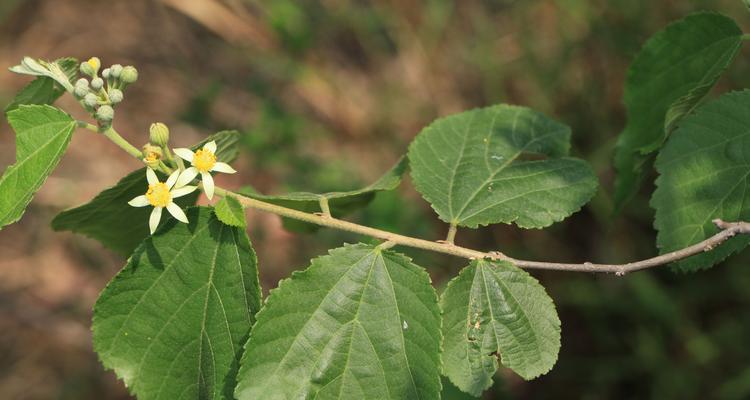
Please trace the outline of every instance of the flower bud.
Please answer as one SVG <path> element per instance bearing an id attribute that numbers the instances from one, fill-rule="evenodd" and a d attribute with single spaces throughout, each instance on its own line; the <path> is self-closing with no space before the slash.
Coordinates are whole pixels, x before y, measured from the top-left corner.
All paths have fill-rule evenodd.
<path id="1" fill-rule="evenodd" d="M 136 82 L 138 78 L 138 72 L 136 68 L 132 66 L 127 66 L 122 69 L 120 76 L 121 81 L 126 84 L 130 84 Z"/>
<path id="2" fill-rule="evenodd" d="M 75 87 L 79 87 L 88 88 L 89 84 L 88 80 L 84 78 L 81 78 L 75 82 Z"/>
<path id="3" fill-rule="evenodd" d="M 74 89 L 74 94 L 78 99 L 83 98 L 89 94 L 89 90 L 88 87 L 81 85 L 76 85 Z"/>
<path id="4" fill-rule="evenodd" d="M 121 90 L 117 89 L 110 89 L 108 92 L 109 99 L 112 104 L 116 104 L 120 103 L 123 99 L 124 98 L 123 93 Z"/>
<path id="5" fill-rule="evenodd" d="M 86 94 L 83 100 L 85 105 L 92 108 L 96 106 L 98 102 L 98 98 L 95 94 L 91 93 L 87 93 L 89 94 Z"/>
<path id="6" fill-rule="evenodd" d="M 89 76 L 94 77 L 98 74 L 98 71 L 101 65 L 99 58 L 95 57 L 91 57 L 88 61 L 81 63 L 80 68 L 81 73 Z"/>
<path id="7" fill-rule="evenodd" d="M 105 79 L 109 79 L 111 75 L 111 69 L 109 68 L 107 68 L 102 71 L 102 77 Z"/>
<path id="8" fill-rule="evenodd" d="M 93 79 L 92 80 L 90 84 L 92 88 L 93 89 L 98 91 L 99 90 L 103 87 L 104 83 L 103 79 L 98 77 Z"/>
<path id="9" fill-rule="evenodd" d="M 110 67 L 110 71 L 111 77 L 116 79 L 120 77 L 123 70 L 123 68 L 120 64 L 116 64 Z"/>
<path id="10" fill-rule="evenodd" d="M 98 122 L 104 123 L 108 123 L 112 121 L 114 117 L 114 110 L 111 106 L 107 105 L 103 105 L 96 111 L 96 118 Z"/>
<path id="11" fill-rule="evenodd" d="M 166 146 L 169 140 L 169 128 L 163 123 L 158 122 L 154 123 L 150 126 L 149 134 L 150 142 L 155 145 L 162 146 Z"/>

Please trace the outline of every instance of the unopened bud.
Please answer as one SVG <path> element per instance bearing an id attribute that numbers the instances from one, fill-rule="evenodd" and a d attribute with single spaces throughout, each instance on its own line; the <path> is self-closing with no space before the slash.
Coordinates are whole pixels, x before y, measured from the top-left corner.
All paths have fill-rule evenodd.
<path id="1" fill-rule="evenodd" d="M 123 99 L 124 98 L 123 93 L 121 90 L 117 89 L 110 89 L 108 93 L 109 98 L 112 104 L 116 104 L 120 103 Z"/>
<path id="2" fill-rule="evenodd" d="M 88 61 L 81 63 L 80 68 L 81 73 L 89 76 L 94 77 L 98 74 L 99 69 L 101 65 L 99 58 L 95 57 L 91 57 Z"/>
<path id="3" fill-rule="evenodd" d="M 99 90 L 103 87 L 104 83 L 103 79 L 98 77 L 92 80 L 90 84 L 92 88 L 93 89 L 98 91 Z"/>
<path id="4" fill-rule="evenodd" d="M 74 89 L 74 94 L 78 99 L 83 98 L 89 94 L 89 90 L 88 87 L 80 85 L 76 85 Z"/>
<path id="5" fill-rule="evenodd" d="M 151 145 L 152 144 L 147 144 L 143 146 L 143 152 L 144 156 L 143 160 L 145 164 L 153 169 L 158 168 L 162 157 L 162 152 L 160 147 Z"/>
<path id="6" fill-rule="evenodd" d="M 132 66 L 127 66 L 122 69 L 120 76 L 121 81 L 126 84 L 130 84 L 136 82 L 138 78 L 138 72 L 136 68 Z"/>
<path id="7" fill-rule="evenodd" d="M 75 84 L 75 87 L 81 87 L 88 88 L 89 84 L 88 80 L 84 78 L 81 78 L 77 80 Z"/>
<path id="8" fill-rule="evenodd" d="M 111 122 L 114 117 L 114 110 L 111 106 L 107 105 L 103 105 L 96 111 L 96 118 L 99 122 L 106 123 Z"/>
<path id="9" fill-rule="evenodd" d="M 162 146 L 166 146 L 169 140 L 169 129 L 164 123 L 159 122 L 151 124 L 150 128 L 149 133 L 150 142 L 155 145 Z"/>
<path id="10" fill-rule="evenodd" d="M 109 68 L 107 68 L 102 71 L 102 77 L 105 79 L 109 79 L 111 75 L 111 69 Z"/>
<path id="11" fill-rule="evenodd" d="M 93 107 L 92 108 L 96 106 L 98 102 L 98 98 L 95 94 L 91 93 L 89 93 L 85 95 L 84 100 L 84 104 L 89 107 Z"/>
<path id="12" fill-rule="evenodd" d="M 116 79 L 120 77 L 123 70 L 123 67 L 119 64 L 115 64 L 110 67 L 110 73 L 112 77 Z"/>

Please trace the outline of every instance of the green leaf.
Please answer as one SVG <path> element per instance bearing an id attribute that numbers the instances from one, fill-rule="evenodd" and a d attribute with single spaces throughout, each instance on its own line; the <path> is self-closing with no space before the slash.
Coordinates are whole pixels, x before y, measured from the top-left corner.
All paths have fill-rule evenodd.
<path id="1" fill-rule="evenodd" d="M 20 90 L 13 100 L 5 109 L 6 113 L 15 109 L 22 104 L 52 104 L 65 92 L 65 88 L 51 78 L 42 76 L 37 78 Z M 78 61 L 73 58 L 64 58 L 56 61 L 68 76 L 70 80 L 74 80 L 77 75 L 78 67 Z"/>
<path id="2" fill-rule="evenodd" d="M 101 192 L 88 203 L 62 212 L 53 219 L 51 224 L 54 231 L 70 231 L 81 234 L 97 240 L 110 249 L 125 257 L 129 256 L 144 239 L 149 236 L 148 220 L 152 207 L 132 207 L 127 202 L 146 192 L 148 185 L 146 178 L 146 168 L 141 168 L 131 173 L 122 179 L 115 185 Z M 175 200 L 181 208 L 195 204 L 199 194 L 197 191 Z M 173 218 L 166 212 L 161 220 L 165 221 Z M 167 178 L 162 173 L 156 173 L 162 182 Z"/>
<path id="3" fill-rule="evenodd" d="M 567 157 L 569 150 L 570 128 L 528 108 L 505 105 L 498 105 L 462 113 L 439 119 L 421 131 L 410 147 L 408 155 L 416 188 L 445 222 L 475 228 L 480 225 L 515 222 L 518 226 L 526 228 L 541 228 L 563 219 L 577 210 L 589 200 L 596 191 L 597 180 L 590 166 L 583 160 Z"/>
<path id="4" fill-rule="evenodd" d="M 671 24 L 648 40 L 630 67 L 625 87 L 624 100 L 628 113 L 628 123 L 618 140 L 615 163 L 618 173 L 615 198 L 618 209 L 636 193 L 643 179 L 644 167 L 651 157 L 645 155 L 659 149 L 667 135 L 672 131 L 682 118 L 693 110 L 711 89 L 735 57 L 741 45 L 742 31 L 732 19 L 719 14 L 705 12 L 692 15 Z"/>
<path id="5" fill-rule="evenodd" d="M 310 213 L 321 212 L 320 201 L 326 198 L 332 215 L 337 218 L 343 217 L 358 209 L 365 208 L 378 192 L 393 190 L 399 186 L 403 174 L 407 168 L 408 164 L 405 157 L 399 160 L 393 167 L 375 182 L 361 189 L 341 192 L 331 192 L 318 194 L 307 192 L 297 192 L 281 195 L 262 195 L 249 188 L 244 188 L 239 192 L 246 196 L 274 204 Z M 284 227 L 291 231 L 298 232 L 313 232 L 320 228 L 316 225 L 294 220 L 283 218 Z"/>
<path id="6" fill-rule="evenodd" d="M 437 297 L 426 272 L 401 254 L 361 244 L 331 250 L 329 255 L 314 259 L 308 270 L 296 273 L 271 292 L 246 345 L 235 393 L 239 400 L 260 399 L 298 399 L 305 398 L 328 399 L 438 399 L 440 392 L 439 359 L 440 325 Z"/>
<path id="7" fill-rule="evenodd" d="M 501 359 L 503 365 L 513 370 L 525 379 L 532 379 L 549 371 L 556 362 L 560 346 L 560 322 L 553 303 L 538 281 L 522 270 L 507 262 L 494 262 L 482 260 L 475 260 L 450 282 L 441 298 L 441 308 L 443 312 L 443 356 L 444 372 L 457 387 L 466 392 L 478 396 L 492 385 L 492 379 L 497 367 L 497 357 Z"/>
<path id="8" fill-rule="evenodd" d="M 719 229 L 712 224 L 711 219 L 719 218 L 729 221 L 750 220 L 750 165 L 747 158 L 750 153 L 750 112 L 750 90 L 727 94 L 698 108 L 694 114 L 685 118 L 667 142 L 656 161 L 656 168 L 660 175 L 656 181 L 657 187 L 650 204 L 656 209 L 655 226 L 658 231 L 657 244 L 662 254 L 683 248 L 701 241 L 717 233 Z M 750 241 L 748 235 L 739 235 L 727 241 L 712 251 L 691 257 L 675 264 L 680 271 L 692 271 L 709 267 L 745 247 Z"/>
<path id="9" fill-rule="evenodd" d="M 111 281 L 98 299 L 94 309 L 93 328 L 94 347 L 105 367 L 113 369 L 138 399 L 231 399 L 243 344 L 255 320 L 254 315 L 260 307 L 261 292 L 258 281 L 256 256 L 244 231 L 219 222 L 208 207 L 188 209 L 189 225 L 171 220 L 138 248 L 123 270 Z"/>
<path id="10" fill-rule="evenodd" d="M 97 240 L 110 249 L 124 256 L 129 256 L 138 245 L 149 235 L 148 220 L 152 207 L 137 208 L 128 205 L 128 201 L 137 196 L 144 194 L 148 186 L 144 167 L 126 176 L 114 186 L 103 191 L 88 203 L 62 212 L 53 219 L 52 228 L 56 231 L 70 231 L 82 234 Z M 238 133 L 234 131 L 223 131 L 209 137 L 193 147 L 194 150 L 201 147 L 207 142 L 214 139 L 217 143 L 217 158 L 229 162 L 237 156 Z M 175 200 L 182 208 L 196 203 L 199 193 L 195 192 Z M 167 177 L 159 174 L 162 181 Z M 165 220 L 173 218 L 169 216 Z"/>
<path id="11" fill-rule="evenodd" d="M 8 113 L 8 121 L 16 134 L 16 163 L 8 167 L 0 180 L 0 229 L 20 219 L 33 196 L 56 166 L 67 148 L 72 136 L 76 123 L 69 115 L 53 107 L 44 105 L 27 105 L 19 108 Z"/>
<path id="12" fill-rule="evenodd" d="M 226 196 L 217 203 L 214 208 L 214 212 L 219 220 L 224 223 L 231 226 L 245 228 L 246 224 L 244 209 L 241 203 L 235 198 L 230 196 Z"/>

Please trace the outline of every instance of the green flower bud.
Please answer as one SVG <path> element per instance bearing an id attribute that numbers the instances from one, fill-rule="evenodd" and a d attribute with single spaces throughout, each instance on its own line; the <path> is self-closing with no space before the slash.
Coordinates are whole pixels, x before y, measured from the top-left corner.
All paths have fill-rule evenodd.
<path id="1" fill-rule="evenodd" d="M 92 108 L 96 106 L 98 102 L 98 98 L 95 94 L 91 93 L 87 93 L 89 94 L 86 94 L 83 100 L 85 105 Z"/>
<path id="2" fill-rule="evenodd" d="M 111 69 L 109 68 L 107 68 L 102 71 L 102 77 L 105 79 L 109 79 L 111 75 Z"/>
<path id="3" fill-rule="evenodd" d="M 126 84 L 130 84 L 136 82 L 138 78 L 138 72 L 136 68 L 132 66 L 125 66 L 120 74 L 120 78 L 122 82 Z"/>
<path id="4" fill-rule="evenodd" d="M 98 91 L 99 90 L 103 87 L 104 83 L 103 79 L 98 77 L 93 79 L 92 80 L 90 84 L 92 88 L 93 89 Z"/>
<path id="5" fill-rule="evenodd" d="M 88 61 L 81 63 L 80 68 L 81 73 L 89 76 L 94 77 L 98 74 L 99 69 L 101 65 L 99 58 L 95 57 L 91 57 Z"/>
<path id="6" fill-rule="evenodd" d="M 81 85 L 76 85 L 74 89 L 74 94 L 78 99 L 83 98 L 89 94 L 90 94 L 89 91 L 88 87 Z"/>
<path id="7" fill-rule="evenodd" d="M 116 104 L 120 103 L 123 99 L 124 98 L 123 93 L 121 90 L 117 89 L 109 89 L 108 94 L 109 98 L 112 104 Z"/>
<path id="8" fill-rule="evenodd" d="M 150 142 L 155 145 L 162 146 L 167 146 L 169 139 L 169 128 L 164 124 L 160 122 L 154 123 L 150 126 L 149 134 Z"/>
<path id="9" fill-rule="evenodd" d="M 110 67 L 110 71 L 111 77 L 116 79 L 120 77 L 123 70 L 123 68 L 120 64 L 116 64 Z"/>
<path id="10" fill-rule="evenodd" d="M 84 78 L 81 78 L 75 82 L 75 87 L 79 87 L 88 88 L 89 84 L 88 80 Z"/>
<path id="11" fill-rule="evenodd" d="M 114 110 L 111 106 L 107 105 L 103 105 L 97 110 L 96 114 L 96 118 L 98 122 L 104 123 L 108 123 L 112 121 L 114 117 Z"/>

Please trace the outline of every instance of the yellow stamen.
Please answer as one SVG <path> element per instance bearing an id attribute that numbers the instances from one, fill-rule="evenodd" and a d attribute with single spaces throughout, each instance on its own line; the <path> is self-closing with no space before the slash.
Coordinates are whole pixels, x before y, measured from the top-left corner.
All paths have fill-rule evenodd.
<path id="1" fill-rule="evenodd" d="M 149 186 L 146 196 L 150 204 L 155 207 L 166 207 L 171 201 L 172 197 L 168 187 L 165 183 L 159 182 Z"/>
<path id="2" fill-rule="evenodd" d="M 94 70 L 98 70 L 100 66 L 100 61 L 98 58 L 94 57 L 91 57 L 87 62 Z"/>
<path id="3" fill-rule="evenodd" d="M 216 155 L 209 151 L 204 149 L 199 149 L 201 150 L 196 151 L 192 163 L 192 165 L 201 172 L 209 172 L 213 168 L 216 163 Z"/>

